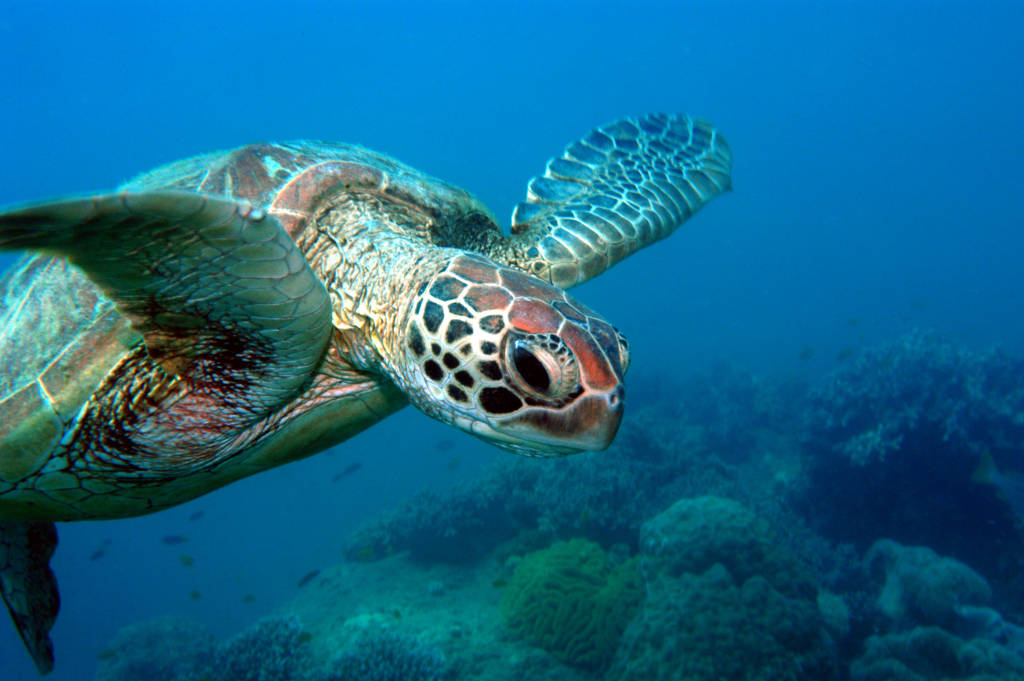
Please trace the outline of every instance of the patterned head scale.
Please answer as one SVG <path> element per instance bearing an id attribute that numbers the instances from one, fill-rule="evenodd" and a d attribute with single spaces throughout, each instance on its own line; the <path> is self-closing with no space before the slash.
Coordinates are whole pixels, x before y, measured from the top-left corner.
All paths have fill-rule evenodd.
<path id="1" fill-rule="evenodd" d="M 468 254 L 455 257 L 417 293 L 408 324 L 405 347 L 406 369 L 414 402 L 427 413 L 496 444 L 527 454 L 547 456 L 607 448 L 613 439 L 623 415 L 623 376 L 629 364 L 626 340 L 615 328 L 555 287 L 529 275 Z"/>

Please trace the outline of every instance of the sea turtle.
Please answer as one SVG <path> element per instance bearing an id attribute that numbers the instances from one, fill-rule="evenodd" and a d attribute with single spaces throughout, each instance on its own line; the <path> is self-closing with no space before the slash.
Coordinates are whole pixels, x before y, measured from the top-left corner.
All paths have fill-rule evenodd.
<path id="1" fill-rule="evenodd" d="M 527 199 L 514 209 L 509 235 L 472 194 L 358 146 L 308 141 L 253 145 L 172 163 L 131 180 L 116 193 L 16 207 L 0 214 L 0 249 L 32 251 L 0 280 L 0 589 L 19 632 L 42 674 L 54 665 L 49 633 L 60 601 L 49 561 L 57 543 L 54 521 L 134 516 L 169 507 L 256 472 L 315 453 L 342 441 L 409 403 L 437 419 L 521 454 L 559 455 L 608 447 L 621 421 L 629 349 L 617 329 L 564 292 L 669 233 L 730 185 L 731 150 L 708 123 L 682 115 L 652 114 L 608 123 L 573 143 L 528 185 Z"/>

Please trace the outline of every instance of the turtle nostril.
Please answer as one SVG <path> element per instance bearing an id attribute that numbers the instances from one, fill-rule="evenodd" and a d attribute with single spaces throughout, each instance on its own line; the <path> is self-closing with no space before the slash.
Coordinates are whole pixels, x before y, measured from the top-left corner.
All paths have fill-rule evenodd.
<path id="1" fill-rule="evenodd" d="M 610 406 L 615 407 L 619 406 L 622 402 L 624 397 L 624 389 L 621 385 L 613 391 L 608 395 L 607 399 Z"/>

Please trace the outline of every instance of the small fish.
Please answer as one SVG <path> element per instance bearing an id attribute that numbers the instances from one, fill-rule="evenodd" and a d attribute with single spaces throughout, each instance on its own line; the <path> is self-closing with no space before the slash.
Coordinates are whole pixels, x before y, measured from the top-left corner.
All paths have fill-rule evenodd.
<path id="1" fill-rule="evenodd" d="M 197 601 L 201 599 L 201 593 L 197 590 L 192 590 L 189 595 L 192 601 Z"/>
<path id="2" fill-rule="evenodd" d="M 440 452 L 445 452 L 450 451 L 455 448 L 455 442 L 449 439 L 446 439 L 435 442 L 435 449 Z"/>
<path id="3" fill-rule="evenodd" d="M 854 353 L 853 348 L 849 347 L 844 347 L 837 352 L 836 357 L 836 361 L 841 363 L 853 357 Z"/>
<path id="4" fill-rule="evenodd" d="M 187 537 L 180 535 L 165 535 L 161 540 L 162 543 L 169 546 L 173 546 L 182 544 L 188 541 Z"/>
<path id="5" fill-rule="evenodd" d="M 364 546 L 355 551 L 353 555 L 354 559 L 361 562 L 369 562 L 373 560 L 378 556 L 373 546 Z"/>
<path id="6" fill-rule="evenodd" d="M 105 648 L 97 653 L 97 659 L 102 660 L 106 660 L 111 659 L 116 656 L 116 651 L 111 648 Z"/>
<path id="7" fill-rule="evenodd" d="M 89 559 L 90 561 L 94 561 L 98 560 L 104 556 L 105 552 L 103 548 L 100 548 L 95 551 L 91 555 Z"/>
<path id="8" fill-rule="evenodd" d="M 250 593 L 243 596 L 242 601 L 246 603 L 251 603 L 255 602 L 256 598 L 254 594 Z"/>
<path id="9" fill-rule="evenodd" d="M 799 353 L 799 359 L 803 361 L 807 361 L 814 357 L 814 350 L 810 346 L 804 345 L 801 349 Z"/>
<path id="10" fill-rule="evenodd" d="M 862 322 L 860 318 L 856 317 L 850 317 L 847 321 L 848 325 L 852 327 L 860 327 Z"/>
<path id="11" fill-rule="evenodd" d="M 394 609 L 392 613 L 393 617 L 397 620 L 401 620 L 402 616 L 401 612 L 397 609 Z"/>
<path id="12" fill-rule="evenodd" d="M 981 453 L 978 465 L 970 478 L 974 483 L 993 486 L 996 490 L 998 495 L 1009 507 L 1019 520 L 1024 520 L 1024 475 L 1015 472 L 1003 473 L 996 468 L 992 455 L 986 450 Z"/>
<path id="13" fill-rule="evenodd" d="M 187 554 L 182 554 L 179 558 L 180 563 L 184 566 L 189 567 L 193 566 L 195 561 L 193 557 Z"/>
<path id="14" fill-rule="evenodd" d="M 359 470 L 363 465 L 359 462 L 353 462 L 347 466 L 344 470 L 332 477 L 331 482 L 337 482 Z"/>
<path id="15" fill-rule="evenodd" d="M 502 578 L 497 578 L 492 582 L 493 588 L 502 588 L 506 587 L 508 583 L 506 579 Z"/>
<path id="16" fill-rule="evenodd" d="M 453 457 L 446 463 L 446 470 L 451 471 L 458 469 L 461 463 L 461 457 Z"/>
<path id="17" fill-rule="evenodd" d="M 297 638 L 297 642 L 300 644 L 305 644 L 310 642 L 313 638 L 312 634 L 306 631 L 302 631 Z"/>
<path id="18" fill-rule="evenodd" d="M 205 514 L 205 510 L 199 510 L 194 512 L 189 516 L 188 521 L 196 521 L 202 518 Z"/>
<path id="19" fill-rule="evenodd" d="M 298 581 L 297 585 L 300 589 L 305 586 L 320 574 L 320 569 L 316 569 L 311 571 L 306 574 Z"/>

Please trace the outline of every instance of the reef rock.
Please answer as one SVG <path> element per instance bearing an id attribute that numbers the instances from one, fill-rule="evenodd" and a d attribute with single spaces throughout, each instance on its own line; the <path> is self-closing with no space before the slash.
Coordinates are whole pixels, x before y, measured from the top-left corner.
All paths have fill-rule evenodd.
<path id="1" fill-rule="evenodd" d="M 985 639 L 964 640 L 937 627 L 916 627 L 910 631 L 870 637 L 866 644 L 864 654 L 851 665 L 851 681 L 947 681 L 958 680 L 981 681 L 999 681 L 1024 678 L 1024 659 L 991 640 Z"/>
<path id="2" fill-rule="evenodd" d="M 865 555 L 864 562 L 865 572 L 884 581 L 876 603 L 880 611 L 899 629 L 921 625 L 935 625 L 951 629 L 960 619 L 957 608 L 965 606 L 985 606 L 991 600 L 991 588 L 985 579 L 965 564 L 953 559 L 940 556 L 929 547 L 907 547 L 887 538 L 874 543 Z"/>

